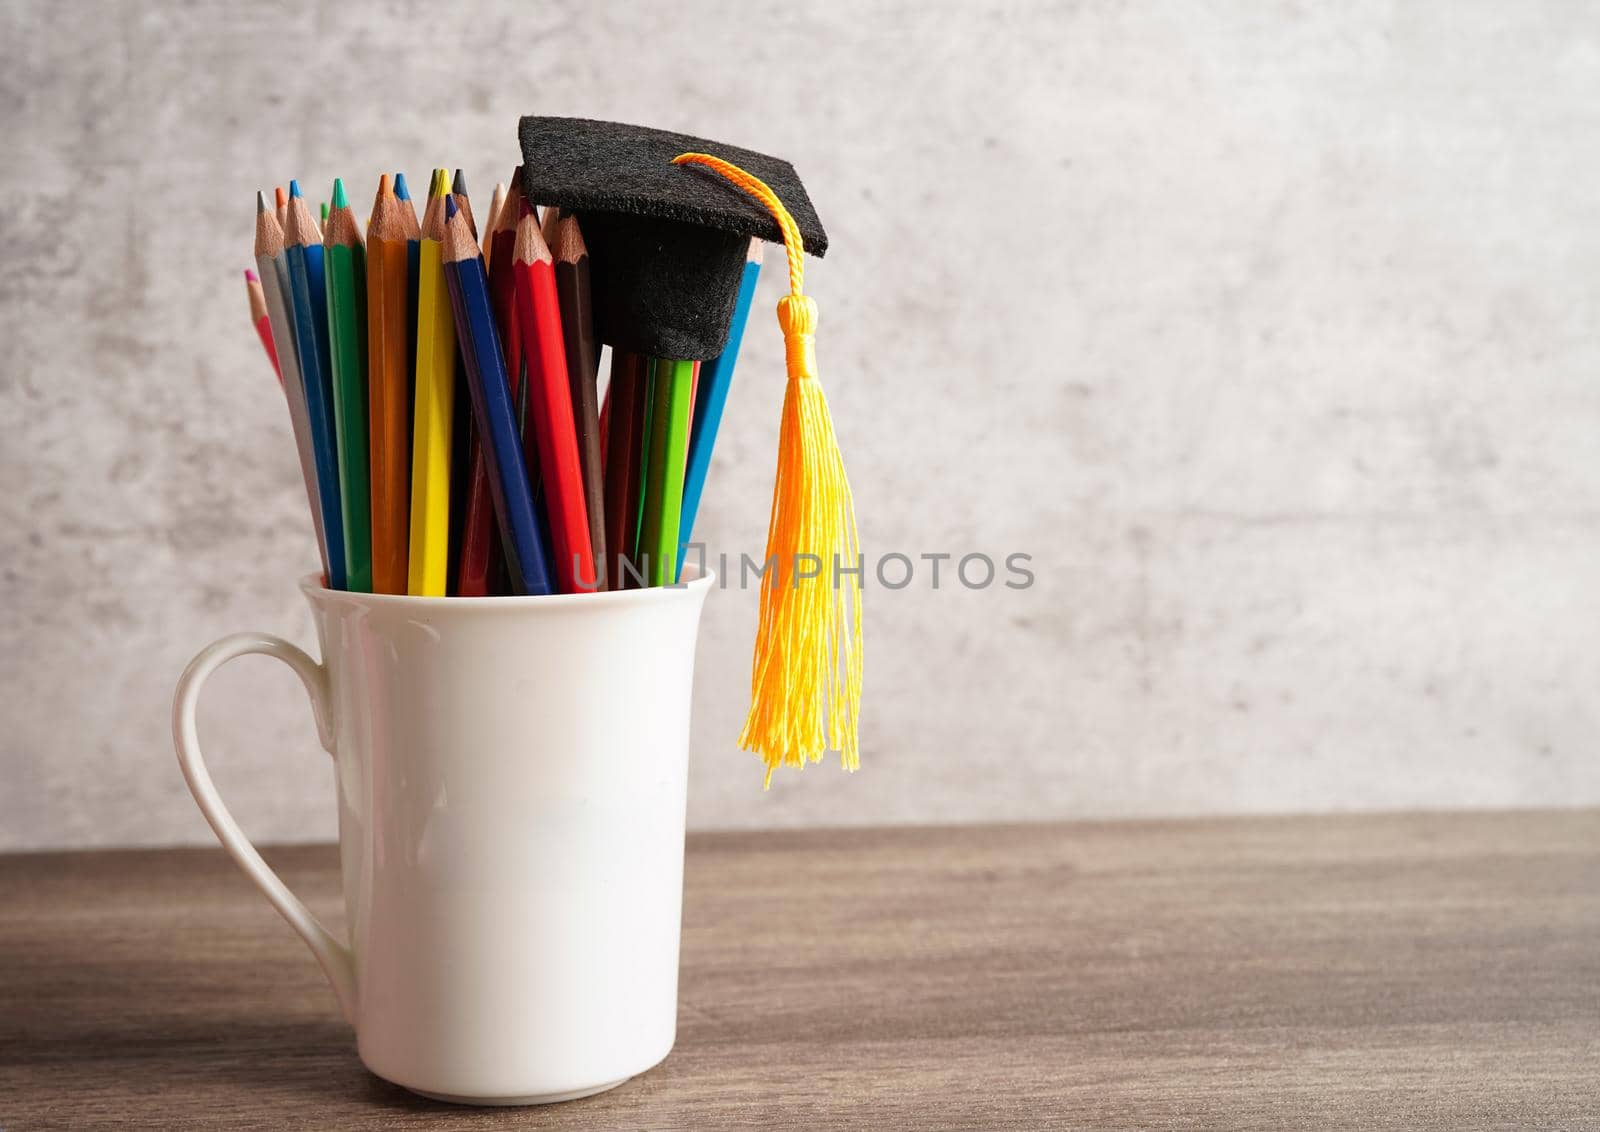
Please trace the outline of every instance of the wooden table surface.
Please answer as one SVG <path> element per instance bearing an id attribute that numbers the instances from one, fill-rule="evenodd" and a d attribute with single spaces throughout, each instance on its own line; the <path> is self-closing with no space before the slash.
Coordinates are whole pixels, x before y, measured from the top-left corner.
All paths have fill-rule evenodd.
<path id="1" fill-rule="evenodd" d="M 469 1128 L 1271 1128 L 1600 1128 L 1600 814 L 1558 813 L 1266 819 L 693 836 L 688 857 L 678 1046 L 665 1063 L 607 1095 L 540 1109 L 478 1110 L 427 1102 L 366 1073 L 310 954 L 219 851 L 187 850 L 0 856 L 0 1128 L 93 1127 Z M 341 921 L 333 848 L 282 848 L 266 856 L 327 922 Z"/>

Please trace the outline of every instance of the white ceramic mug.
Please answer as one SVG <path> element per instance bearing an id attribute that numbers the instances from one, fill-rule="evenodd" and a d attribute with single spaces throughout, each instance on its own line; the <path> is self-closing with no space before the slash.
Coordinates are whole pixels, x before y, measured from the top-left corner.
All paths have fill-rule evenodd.
<path id="1" fill-rule="evenodd" d="M 309 577 L 300 585 L 314 612 L 323 662 L 275 636 L 253 633 L 225 637 L 198 654 L 178 683 L 172 720 L 179 761 L 196 801 L 227 851 L 311 947 L 356 1032 L 359 1056 L 374 1073 L 427 1096 L 474 1104 L 530 1104 L 570 1099 L 606 1090 L 661 1061 L 674 1044 L 691 690 L 699 615 L 714 577 L 708 573 L 680 587 L 544 597 L 420 598 L 335 592 Z M 194 711 L 205 679 L 225 661 L 252 652 L 275 656 L 296 671 L 310 696 L 320 737 L 336 764 L 342 876 L 350 934 L 348 945 L 334 938 L 264 863 L 220 801 L 200 754 Z"/>

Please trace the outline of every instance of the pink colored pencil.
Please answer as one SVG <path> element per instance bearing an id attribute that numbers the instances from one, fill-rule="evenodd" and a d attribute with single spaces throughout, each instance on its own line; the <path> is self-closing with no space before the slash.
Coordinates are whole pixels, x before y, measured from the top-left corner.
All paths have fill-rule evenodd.
<path id="1" fill-rule="evenodd" d="M 281 385 L 283 380 L 272 330 L 264 290 L 258 275 L 253 269 L 245 269 L 244 273 L 247 285 L 247 292 L 251 319 L 267 356 Z"/>

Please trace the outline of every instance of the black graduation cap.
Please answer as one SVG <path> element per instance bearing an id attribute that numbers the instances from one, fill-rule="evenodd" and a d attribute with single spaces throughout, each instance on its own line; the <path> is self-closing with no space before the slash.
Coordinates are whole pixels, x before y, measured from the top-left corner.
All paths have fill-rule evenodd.
<path id="1" fill-rule="evenodd" d="M 761 204 L 714 173 L 692 166 L 674 166 L 671 159 L 686 152 L 705 152 L 740 166 L 769 185 L 793 217 L 808 253 L 821 256 L 827 248 L 827 235 L 791 163 L 780 159 L 688 135 L 590 119 L 528 116 L 520 120 L 524 192 L 530 204 L 555 206 L 576 212 L 589 253 L 597 336 L 611 346 L 658 358 L 702 360 L 719 356 L 726 341 L 751 236 L 781 243 L 779 225 Z"/>

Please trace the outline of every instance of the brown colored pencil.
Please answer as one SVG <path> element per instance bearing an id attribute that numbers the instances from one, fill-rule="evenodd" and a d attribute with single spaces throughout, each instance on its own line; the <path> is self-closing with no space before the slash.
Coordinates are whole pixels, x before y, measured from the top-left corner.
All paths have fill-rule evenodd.
<path id="1" fill-rule="evenodd" d="M 608 412 L 605 464 L 605 513 L 607 544 L 613 559 L 609 564 L 613 588 L 633 587 L 638 584 L 622 564 L 626 560 L 632 564 L 635 575 L 645 576 L 636 556 L 636 537 L 642 479 L 641 463 L 645 440 L 648 361 L 644 356 L 613 347 L 607 400 Z"/>
<path id="2" fill-rule="evenodd" d="M 604 471 L 601 465 L 597 388 L 597 346 L 591 297 L 590 260 L 576 216 L 564 213 L 556 225 L 556 242 L 552 247 L 557 292 L 559 297 L 568 376 L 584 484 L 585 501 L 599 589 L 607 589 L 607 564 L 604 483 Z"/>
<path id="3" fill-rule="evenodd" d="M 506 196 L 506 186 L 502 183 L 495 184 L 481 240 L 481 251 L 485 259 L 486 270 L 492 264 L 492 241 L 494 233 L 500 226 L 500 219 Z"/>
<path id="4" fill-rule="evenodd" d="M 408 584 L 409 552 L 412 340 L 409 247 L 400 203 L 395 196 L 389 174 L 382 175 L 367 230 L 366 274 L 369 386 L 372 585 L 374 593 L 406 594 Z"/>

